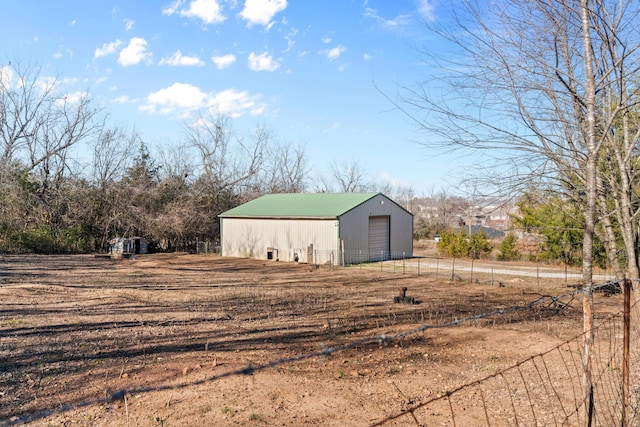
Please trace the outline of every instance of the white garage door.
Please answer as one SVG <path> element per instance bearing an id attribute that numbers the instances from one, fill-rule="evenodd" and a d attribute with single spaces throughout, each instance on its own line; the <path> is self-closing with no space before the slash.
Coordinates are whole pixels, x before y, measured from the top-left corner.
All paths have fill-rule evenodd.
<path id="1" fill-rule="evenodd" d="M 390 231 L 389 222 L 389 216 L 375 216 L 373 217 L 369 217 L 369 257 L 371 261 L 375 261 L 389 258 L 390 239 L 389 238 Z"/>

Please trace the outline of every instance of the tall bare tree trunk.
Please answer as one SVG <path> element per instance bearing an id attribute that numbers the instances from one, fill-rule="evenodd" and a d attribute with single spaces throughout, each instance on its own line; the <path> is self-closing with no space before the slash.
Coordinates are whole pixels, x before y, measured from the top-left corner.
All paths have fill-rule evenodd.
<path id="1" fill-rule="evenodd" d="M 581 0 L 582 35 L 584 52 L 586 94 L 585 92 L 586 110 L 586 139 L 587 151 L 586 174 L 587 205 L 585 213 L 585 230 L 583 244 L 583 316 L 584 342 L 583 365 L 584 370 L 583 379 L 583 392 L 585 412 L 585 426 L 592 426 L 593 400 L 593 391 L 591 375 L 591 352 L 593 341 L 593 306 L 592 283 L 593 253 L 593 242 L 595 226 L 595 218 L 597 198 L 597 161 L 596 124 L 596 105 L 595 83 L 592 47 L 590 33 L 590 19 L 589 0 Z"/>
<path id="2" fill-rule="evenodd" d="M 640 278 L 640 272 L 638 267 L 637 252 L 637 222 L 634 215 L 633 208 L 632 193 L 633 187 L 629 175 L 631 160 L 629 154 L 634 151 L 635 144 L 631 141 L 630 132 L 629 115 L 626 111 L 622 118 L 623 136 L 623 140 L 626 154 L 624 158 L 621 158 L 617 161 L 622 164 L 619 168 L 620 170 L 621 188 L 620 192 L 622 197 L 621 203 L 623 204 L 622 215 L 622 222 L 621 226 L 625 246 L 627 254 L 627 269 L 628 277 L 633 280 Z M 640 290 L 636 286 L 636 299 L 640 294 Z M 622 85 L 623 91 L 626 92 L 626 86 L 623 80 Z M 638 135 L 635 135 L 634 141 Z"/>
<path id="3" fill-rule="evenodd" d="M 595 233 L 603 244 L 604 245 L 608 263 L 616 279 L 620 280 L 624 278 L 624 272 L 623 272 L 619 257 L 614 226 L 609 215 L 605 214 L 601 216 L 600 223 L 600 227 L 595 229 Z M 598 197 L 602 210 L 605 212 L 607 200 L 604 195 L 599 192 Z"/>

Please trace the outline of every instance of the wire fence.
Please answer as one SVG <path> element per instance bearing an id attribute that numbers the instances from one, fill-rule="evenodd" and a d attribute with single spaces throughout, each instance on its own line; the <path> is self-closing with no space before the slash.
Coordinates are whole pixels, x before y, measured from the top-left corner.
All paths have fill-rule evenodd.
<path id="1" fill-rule="evenodd" d="M 582 379 L 585 372 L 583 365 L 584 335 L 578 335 L 545 352 L 537 354 L 482 378 L 446 391 L 437 396 L 422 401 L 409 401 L 403 409 L 376 422 L 372 426 L 396 425 L 398 420 L 417 425 L 476 426 L 533 425 L 637 425 L 639 421 L 640 353 L 637 339 L 631 342 L 630 352 L 626 352 L 625 337 L 629 336 L 624 326 L 630 326 L 631 336 L 639 336 L 640 305 L 635 304 L 625 317 L 625 311 L 599 319 L 593 330 L 592 371 L 593 402 L 588 405 L 584 398 Z M 104 398 L 69 404 L 48 412 L 32 414 L 14 419 L 10 424 L 0 421 L 0 425 L 16 425 L 44 418 L 58 412 L 73 410 L 95 404 L 102 404 L 118 399 L 126 401 L 128 395 L 188 387 L 217 381 L 227 377 L 252 375 L 269 369 L 319 357 L 327 357 L 337 353 L 371 344 L 388 345 L 433 329 L 449 328 L 498 316 L 503 316 L 544 307 L 562 307 L 574 300 L 581 290 L 550 297 L 542 297 L 528 303 L 495 310 L 437 325 L 423 324 L 413 329 L 393 335 L 377 335 L 336 346 L 322 348 L 316 351 L 283 358 L 260 364 L 245 366 L 188 383 L 145 387 L 132 390 L 121 390 Z M 615 292 L 621 289 L 620 282 L 610 282 L 594 287 L 594 292 Z M 625 353 L 631 362 L 625 366 Z"/>
<path id="2" fill-rule="evenodd" d="M 630 348 L 630 353 L 626 353 L 624 342 L 625 332 L 623 326 L 624 312 L 600 320 L 593 330 L 594 346 L 591 361 L 592 401 L 587 400 L 583 391 L 583 379 L 585 372 L 583 364 L 584 335 L 577 336 L 546 352 L 538 354 L 476 381 L 461 386 L 425 401 L 417 403 L 372 425 L 376 426 L 391 425 L 393 421 L 404 417 L 411 418 L 417 425 L 488 426 L 518 425 L 533 426 L 597 425 L 618 426 L 638 425 L 640 421 L 638 410 L 638 360 L 640 353 L 636 341 Z M 640 305 L 636 304 L 630 312 L 633 318 L 638 319 Z M 638 325 L 626 332 L 633 336 L 638 336 Z M 625 365 L 635 367 L 631 372 L 626 371 Z M 635 386 L 631 389 L 627 388 L 629 382 Z"/>
<path id="3" fill-rule="evenodd" d="M 518 264 L 507 262 L 491 262 L 483 260 L 436 257 L 414 257 L 400 251 L 374 251 L 358 250 L 348 251 L 314 250 L 312 263 L 319 267 L 332 269 L 345 267 L 374 270 L 382 272 L 419 276 L 462 282 L 470 282 L 493 285 L 499 285 L 516 277 L 534 278 L 539 285 L 554 280 L 564 283 L 580 283 L 582 276 L 582 269 L 577 267 L 552 265 L 541 262 L 523 262 Z M 610 271 L 596 270 L 593 277 L 596 282 L 603 283 L 614 279 L 614 274 Z"/>
<path id="4" fill-rule="evenodd" d="M 436 396 L 425 399 L 407 401 L 402 410 L 391 414 L 370 425 L 394 425 L 398 422 L 420 425 L 474 426 L 535 425 L 639 425 L 640 418 L 640 341 L 628 337 L 638 337 L 640 330 L 640 304 L 635 304 L 631 308 L 612 315 L 599 315 L 593 329 L 593 344 L 590 373 L 592 388 L 592 401 L 585 400 L 583 381 L 585 370 L 583 363 L 584 335 L 578 335 L 549 350 L 532 356 L 484 377 L 442 392 Z M 21 424 L 48 417 L 52 414 L 124 399 L 126 405 L 127 395 L 189 387 L 205 383 L 213 383 L 227 377 L 252 375 L 262 371 L 307 360 L 324 357 L 371 344 L 387 345 L 400 342 L 406 338 L 423 334 L 429 330 L 449 328 L 493 318 L 527 312 L 540 308 L 563 308 L 583 294 L 581 288 L 561 295 L 541 297 L 527 303 L 501 308 L 439 324 L 422 324 L 407 331 L 391 335 L 376 335 L 338 345 L 322 347 L 315 351 L 282 358 L 259 364 L 252 364 L 206 377 L 192 382 L 143 387 L 130 390 L 120 390 L 109 396 L 60 406 L 54 410 L 23 415 L 9 422 L 0 421 L 0 426 Z M 593 292 L 618 293 L 623 291 L 622 282 L 608 282 L 593 288 Z M 408 260 L 390 260 L 382 263 L 384 272 L 390 263 Z M 363 265 L 353 268 L 369 268 Z M 624 296 L 630 296 L 627 288 Z"/>

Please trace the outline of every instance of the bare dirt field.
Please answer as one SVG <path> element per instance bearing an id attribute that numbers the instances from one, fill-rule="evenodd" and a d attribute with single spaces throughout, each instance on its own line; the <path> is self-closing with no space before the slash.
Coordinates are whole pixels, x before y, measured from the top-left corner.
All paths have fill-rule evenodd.
<path id="1" fill-rule="evenodd" d="M 559 295 L 572 291 L 560 282 L 545 285 L 521 279 L 504 282 L 504 286 L 460 282 L 360 268 L 327 269 L 309 265 L 226 258 L 210 255 L 156 254 L 123 261 L 89 256 L 0 256 L 0 425 L 85 426 L 314 425 L 345 426 L 371 425 L 404 410 L 406 406 L 483 377 L 553 347 L 581 333 L 582 317 L 580 302 L 560 310 L 525 310 L 408 335 L 400 340 L 381 340 L 348 345 L 371 337 L 390 336 L 424 325 L 444 325 L 454 320 L 530 302 L 544 295 Z M 622 296 L 596 296 L 596 313 L 620 311 Z M 403 286 L 417 304 L 396 304 L 393 300 Z M 416 425 L 416 420 L 408 416 L 392 420 L 386 425 Z M 333 352 L 341 344 L 350 348 Z"/>

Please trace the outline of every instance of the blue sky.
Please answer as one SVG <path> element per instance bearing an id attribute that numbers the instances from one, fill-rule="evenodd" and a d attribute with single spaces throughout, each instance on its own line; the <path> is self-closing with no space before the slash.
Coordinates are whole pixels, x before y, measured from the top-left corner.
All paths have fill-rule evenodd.
<path id="1" fill-rule="evenodd" d="M 15 60 L 40 66 L 44 74 L 57 75 L 66 80 L 68 91 L 88 91 L 97 103 L 105 108 L 113 125 L 135 128 L 150 148 L 182 143 L 187 118 L 208 108 L 234 117 L 233 127 L 238 134 L 247 134 L 260 123 L 272 131 L 278 138 L 304 145 L 312 175 L 327 174 L 331 163 L 356 160 L 365 168 L 368 180 L 412 187 L 417 196 L 448 186 L 445 175 L 455 168 L 451 160 L 425 151 L 415 142 L 420 138 L 409 119 L 394 108 L 379 90 L 394 98 L 401 88 L 420 82 L 428 71 L 418 51 L 430 42 L 423 22 L 438 20 L 437 3 L 432 0 L 130 0 L 118 2 L 73 0 L 56 2 L 35 0 L 11 1 L 2 1 L 2 25 L 0 29 L 0 47 L 5 56 L 1 61 Z"/>

